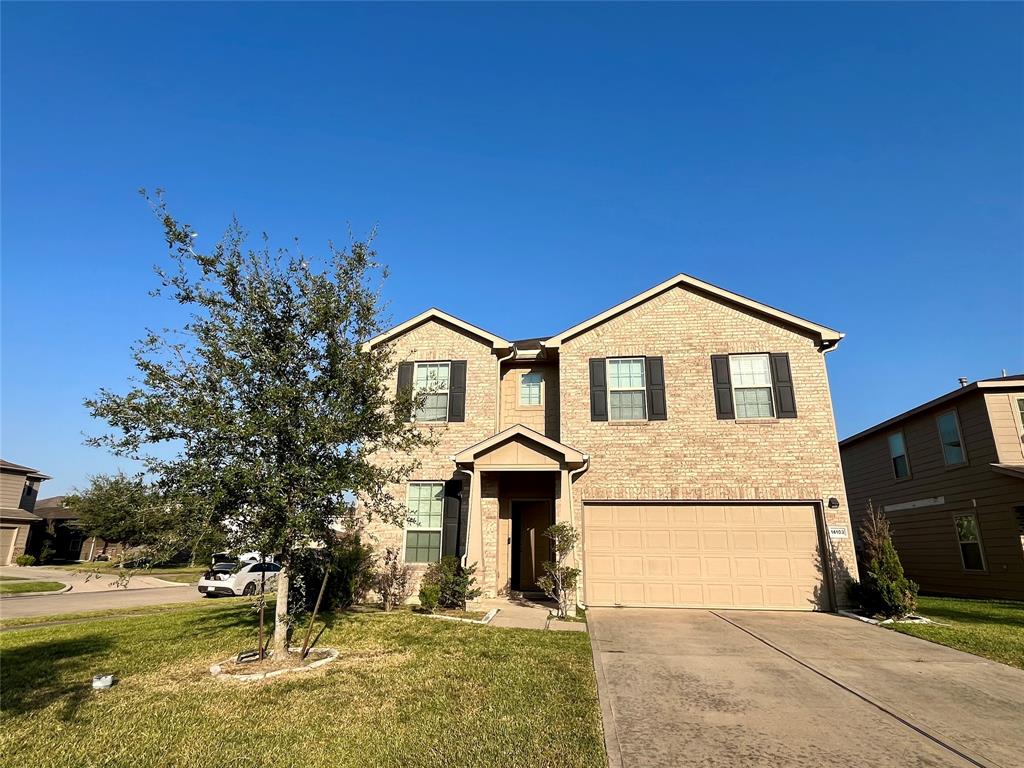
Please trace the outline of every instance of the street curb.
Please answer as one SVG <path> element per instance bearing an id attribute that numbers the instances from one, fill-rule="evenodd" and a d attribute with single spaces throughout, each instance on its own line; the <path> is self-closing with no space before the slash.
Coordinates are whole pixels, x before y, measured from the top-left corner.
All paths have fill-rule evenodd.
<path id="1" fill-rule="evenodd" d="M 27 592 L 0 596 L 4 600 L 23 598 L 56 595 L 66 593 L 72 590 L 72 585 L 66 585 L 61 590 L 49 591 Z"/>

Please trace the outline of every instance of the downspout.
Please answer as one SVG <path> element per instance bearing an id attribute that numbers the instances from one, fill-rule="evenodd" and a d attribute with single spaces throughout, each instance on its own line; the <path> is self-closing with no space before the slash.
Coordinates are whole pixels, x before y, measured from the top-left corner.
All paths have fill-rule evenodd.
<path id="1" fill-rule="evenodd" d="M 585 471 L 589 468 L 589 455 L 584 454 L 583 458 L 584 460 L 582 466 L 568 473 L 568 487 L 567 491 L 569 518 L 570 525 L 572 525 L 574 520 L 573 509 L 573 496 L 574 480 L 575 476 Z M 585 605 L 580 599 L 581 584 L 577 583 L 577 604 L 585 609 Z M 577 554 L 574 551 L 574 560 Z"/>
<path id="2" fill-rule="evenodd" d="M 455 472 L 468 474 L 470 480 L 470 495 L 467 501 L 467 515 L 464 550 L 461 560 L 461 564 L 463 568 L 467 567 L 468 552 L 469 546 L 471 527 L 473 517 L 472 500 L 472 490 L 477 480 L 475 469 L 472 470 L 456 467 Z"/>
<path id="3" fill-rule="evenodd" d="M 496 369 L 497 373 L 496 380 L 496 393 L 495 416 L 494 434 L 497 434 L 500 430 L 501 383 L 501 364 L 516 357 L 517 351 L 513 345 L 511 352 L 507 356 L 503 357 L 497 358 L 496 363 Z"/>

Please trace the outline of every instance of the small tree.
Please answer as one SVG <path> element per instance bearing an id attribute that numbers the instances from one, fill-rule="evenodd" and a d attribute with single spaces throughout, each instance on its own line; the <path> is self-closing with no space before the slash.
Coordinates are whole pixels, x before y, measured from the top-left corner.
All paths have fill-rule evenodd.
<path id="1" fill-rule="evenodd" d="M 869 501 L 867 507 L 867 517 L 860 530 L 860 535 L 863 553 L 868 562 L 868 566 L 861 582 L 851 584 L 851 597 L 870 615 L 881 615 L 887 618 L 901 618 L 915 611 L 918 585 L 907 578 L 892 540 L 890 524 L 881 511 Z"/>
<path id="2" fill-rule="evenodd" d="M 376 573 L 375 588 L 384 611 L 389 612 L 395 607 L 404 603 L 409 597 L 411 593 L 411 569 L 401 561 L 399 551 L 392 548 L 386 548 L 380 568 Z"/>
<path id="3" fill-rule="evenodd" d="M 335 520 L 354 516 L 352 500 L 361 500 L 359 516 L 377 515 L 399 525 L 408 514 L 405 506 L 391 497 L 387 488 L 404 482 L 418 462 L 412 457 L 419 447 L 433 443 L 433 436 L 407 421 L 415 400 L 410 393 L 395 394 L 393 382 L 397 365 L 388 346 L 365 343 L 382 331 L 378 283 L 385 275 L 369 242 L 353 242 L 346 251 L 332 245 L 319 270 L 302 254 L 271 250 L 264 235 L 262 247 L 249 249 L 246 234 L 236 221 L 211 251 L 196 251 L 197 233 L 170 215 L 159 192 L 152 205 L 163 227 L 173 267 L 157 270 L 161 285 L 153 294 L 165 293 L 190 313 L 180 330 L 149 331 L 132 351 L 139 374 L 125 395 L 103 390 L 85 403 L 95 417 L 106 420 L 113 432 L 88 440 L 125 457 L 142 460 L 164 491 L 206 500 L 212 513 L 206 522 L 228 531 L 231 548 L 274 554 L 282 567 L 278 576 L 274 649 L 283 656 L 288 650 L 290 560 L 296 552 L 331 539 Z M 405 461 L 375 461 L 378 452 L 408 457 Z M 197 535 L 199 520 L 182 520 Z"/>
<path id="4" fill-rule="evenodd" d="M 551 526 L 543 533 L 551 542 L 555 562 L 544 562 L 545 575 L 536 581 L 548 597 L 557 603 L 557 614 L 559 618 L 567 618 L 574 597 L 580 570 L 565 563 L 571 557 L 579 540 L 579 535 L 569 523 L 563 522 Z"/>

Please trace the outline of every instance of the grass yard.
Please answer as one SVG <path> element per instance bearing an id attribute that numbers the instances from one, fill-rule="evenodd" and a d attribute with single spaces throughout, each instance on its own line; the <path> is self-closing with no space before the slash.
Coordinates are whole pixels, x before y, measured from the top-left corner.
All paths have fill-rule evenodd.
<path id="1" fill-rule="evenodd" d="M 34 581 L 12 577 L 0 577 L 0 594 L 16 594 L 36 592 L 44 592 L 57 591 L 64 588 L 65 584 L 54 581 Z"/>
<path id="2" fill-rule="evenodd" d="M 205 768 L 221 765 L 246 765 L 272 754 L 280 765 L 324 766 L 603 766 L 605 762 L 595 680 L 586 634 L 502 629 L 435 620 L 409 612 L 345 614 L 332 617 L 319 645 L 342 649 L 341 659 L 319 670 L 252 685 L 215 680 L 208 675 L 208 665 L 255 646 L 255 618 L 245 600 L 166 610 L 162 613 L 10 630 L 0 633 L 0 753 L 10 765 L 65 766 L 71 753 L 80 766 L 163 766 Z M 91 691 L 92 675 L 112 672 L 119 681 L 109 692 Z"/>
<path id="3" fill-rule="evenodd" d="M 897 631 L 912 635 L 1009 665 L 1024 669 L 1024 603 L 1011 601 L 979 600 L 933 597 L 920 597 L 917 612 L 945 626 L 900 624 L 890 626 Z"/>

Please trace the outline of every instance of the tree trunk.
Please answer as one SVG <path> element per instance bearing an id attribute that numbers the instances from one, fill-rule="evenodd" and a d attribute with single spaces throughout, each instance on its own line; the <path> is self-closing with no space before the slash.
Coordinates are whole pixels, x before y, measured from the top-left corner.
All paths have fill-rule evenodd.
<path id="1" fill-rule="evenodd" d="M 279 659 L 288 653 L 288 597 L 290 576 L 287 562 L 282 562 L 282 568 L 277 577 L 277 587 L 275 615 L 274 642 L 274 652 Z"/>

